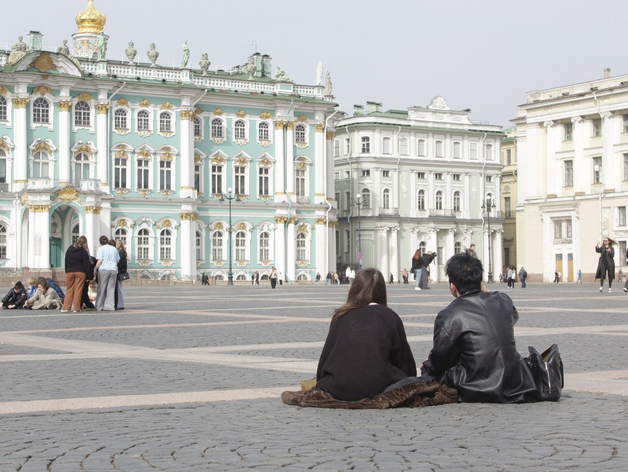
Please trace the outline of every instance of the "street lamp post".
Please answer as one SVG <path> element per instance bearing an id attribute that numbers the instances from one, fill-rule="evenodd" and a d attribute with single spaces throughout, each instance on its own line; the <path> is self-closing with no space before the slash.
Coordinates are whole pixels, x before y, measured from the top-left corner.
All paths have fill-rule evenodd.
<path id="1" fill-rule="evenodd" d="M 488 237 L 488 268 L 487 279 L 488 283 L 493 283 L 492 260 L 491 238 L 490 215 L 491 210 L 497 208 L 491 198 L 487 198 L 486 202 L 483 202 L 481 207 L 483 210 L 487 209 L 487 215 Z"/>
<path id="2" fill-rule="evenodd" d="M 361 239 L 361 215 L 360 211 L 365 202 L 361 201 L 361 195 L 357 194 L 355 199 L 353 200 L 352 205 L 357 206 L 358 212 L 358 260 L 359 266 L 358 271 L 362 269 L 362 262 Z"/>
<path id="3" fill-rule="evenodd" d="M 240 201 L 239 195 L 232 196 L 232 189 L 228 187 L 228 191 L 227 195 L 223 194 L 222 193 L 220 201 L 228 200 L 229 216 L 229 223 L 228 246 L 228 262 L 229 268 L 228 277 L 228 281 L 227 285 L 233 285 L 232 258 L 232 201 L 235 200 Z"/>

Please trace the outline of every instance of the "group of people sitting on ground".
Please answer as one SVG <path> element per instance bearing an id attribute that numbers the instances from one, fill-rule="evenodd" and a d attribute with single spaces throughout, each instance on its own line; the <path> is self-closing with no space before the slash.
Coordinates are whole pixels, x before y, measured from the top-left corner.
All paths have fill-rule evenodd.
<path id="1" fill-rule="evenodd" d="M 94 257 L 90 255 L 87 239 L 82 235 L 67 250 L 65 255 L 66 295 L 51 278 L 28 278 L 29 290 L 19 280 L 2 300 L 2 309 L 26 308 L 31 309 L 59 309 L 63 312 L 72 311 L 76 313 L 82 311 L 111 311 L 124 309 L 124 298 L 122 290 L 122 281 L 128 279 L 126 250 L 121 240 L 111 240 L 105 236 L 100 237 L 101 246 Z M 92 302 L 96 299 L 96 305 Z"/>
<path id="2" fill-rule="evenodd" d="M 433 346 L 427 358 L 418 369 L 406 336 L 402 320 L 387 304 L 385 277 L 376 269 L 370 268 L 359 271 L 349 291 L 346 303 L 334 311 L 329 331 L 318 365 L 315 387 L 309 392 L 314 396 L 323 391 L 328 398 L 351 402 L 377 396 L 411 384 L 429 384 L 436 382 L 457 391 L 457 402 L 474 402 L 519 403 L 539 399 L 536 385 L 532 373 L 515 348 L 514 326 L 518 319 L 518 314 L 509 296 L 499 292 L 491 292 L 482 284 L 483 268 L 480 260 L 465 252 L 452 256 L 446 264 L 445 274 L 449 279 L 449 289 L 455 299 L 449 306 L 438 313 L 434 325 Z M 287 404 L 298 404 L 288 394 L 284 399 Z M 301 403 L 302 406 L 320 406 Z"/>
<path id="3" fill-rule="evenodd" d="M 27 282 L 29 286 L 28 290 L 21 281 L 16 282 L 13 287 L 5 296 L 2 301 L 2 309 L 52 309 L 56 310 L 61 308 L 65 297 L 60 287 L 49 278 L 40 277 L 38 278 L 30 277 Z"/>

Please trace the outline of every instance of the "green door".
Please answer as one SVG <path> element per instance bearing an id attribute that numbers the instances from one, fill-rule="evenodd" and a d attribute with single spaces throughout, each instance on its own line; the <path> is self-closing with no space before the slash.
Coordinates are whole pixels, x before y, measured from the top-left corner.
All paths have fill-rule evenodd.
<path id="1" fill-rule="evenodd" d="M 52 268 L 60 268 L 64 267 L 64 256 L 62 248 L 62 242 L 61 238 L 51 237 L 50 242 L 50 257 Z"/>

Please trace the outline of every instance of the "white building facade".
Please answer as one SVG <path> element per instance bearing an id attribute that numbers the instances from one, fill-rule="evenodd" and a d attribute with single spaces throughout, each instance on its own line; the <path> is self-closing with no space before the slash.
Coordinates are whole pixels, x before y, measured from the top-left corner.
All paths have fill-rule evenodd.
<path id="1" fill-rule="evenodd" d="M 625 264 L 625 253 L 628 234 L 626 211 L 628 204 L 628 75 L 611 78 L 607 68 L 604 78 L 590 82 L 527 93 L 527 103 L 519 106 L 517 119 L 512 121 L 517 125 L 518 185 L 517 225 L 517 260 L 519 265 L 524 265 L 532 281 L 553 281 L 555 271 L 561 272 L 563 281 L 576 281 L 578 270 L 582 271 L 584 281 L 593 281 L 599 256 L 594 250 L 597 243 L 606 236 L 620 243 L 614 252 L 617 271 Z"/>
<path id="2" fill-rule="evenodd" d="M 389 279 L 391 273 L 395 281 L 400 281 L 402 269 L 410 270 L 412 257 L 417 248 L 439 254 L 431 270 L 431 278 L 436 281 L 444 281 L 444 266 L 449 257 L 475 244 L 478 255 L 484 262 L 486 279 L 491 268 L 496 280 L 502 265 L 502 228 L 500 186 L 500 153 L 501 127 L 470 121 L 470 111 L 455 111 L 450 109 L 442 97 L 435 97 L 428 106 L 384 111 L 380 103 L 368 102 L 366 108 L 356 105 L 353 116 L 345 116 L 335 125 L 334 150 L 335 199 L 338 207 L 338 227 L 336 233 L 337 268 L 341 270 L 348 264 L 355 268 L 375 266 Z M 492 201 L 490 214 L 481 208 Z"/>

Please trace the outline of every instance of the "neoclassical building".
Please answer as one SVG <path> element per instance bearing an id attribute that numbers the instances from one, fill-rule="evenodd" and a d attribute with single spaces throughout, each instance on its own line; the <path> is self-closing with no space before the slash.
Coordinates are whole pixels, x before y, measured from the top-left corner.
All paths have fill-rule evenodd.
<path id="1" fill-rule="evenodd" d="M 89 0 L 86 10 L 76 16 L 77 29 L 72 48 L 65 43 L 53 51 L 43 48 L 41 33 L 31 32 L 26 43 L 21 39 L 8 51 L 0 51 L 0 269 L 6 275 L 28 268 L 29 272 L 47 275 L 63 266 L 65 249 L 81 234 L 86 235 L 93 253 L 102 234 L 124 240 L 129 256 L 129 268 L 151 278 L 173 277 L 179 280 L 196 280 L 202 272 L 225 280 L 231 260 L 235 280 L 248 280 L 256 270 L 265 278 L 273 265 L 290 280 L 310 280 L 335 262 L 334 231 L 336 219 L 332 175 L 332 132 L 327 130 L 327 120 L 334 111 L 330 84 L 296 85 L 284 71 L 271 75 L 271 57 L 257 53 L 251 56 L 246 64 L 227 71 L 210 71 L 207 54 L 202 55 L 198 69 L 189 66 L 190 54 L 185 43 L 181 68 L 159 66 L 156 44 L 143 44 L 151 63 L 135 61 L 137 51 L 132 41 L 126 51 L 127 61 L 108 59 L 105 19 Z"/>
<path id="2" fill-rule="evenodd" d="M 578 270 L 582 271 L 584 280 L 593 281 L 599 256 L 594 250 L 597 242 L 605 237 L 611 237 L 620 243 L 614 257 L 617 270 L 622 266 L 626 270 L 624 257 L 628 235 L 626 212 L 628 205 L 628 75 L 611 77 L 608 68 L 599 80 L 527 93 L 526 103 L 519 106 L 517 118 L 513 121 L 517 126 L 518 184 L 517 225 L 517 260 L 520 265 L 524 265 L 532 280 L 553 281 L 555 271 L 561 271 L 564 282 L 576 280 Z"/>
<path id="3" fill-rule="evenodd" d="M 501 183 L 503 227 L 503 257 L 504 271 L 509 267 L 516 267 L 518 273 L 521 267 L 517 265 L 516 222 L 517 192 L 517 158 L 516 135 L 516 127 L 512 127 L 505 130 L 501 145 L 501 157 L 503 165 Z"/>
<path id="4" fill-rule="evenodd" d="M 377 266 L 388 278 L 391 273 L 397 282 L 403 269 L 410 270 L 411 259 L 416 249 L 438 252 L 436 270 L 432 270 L 431 277 L 436 281 L 444 279 L 444 266 L 448 258 L 475 243 L 478 256 L 483 260 L 487 277 L 490 265 L 497 281 L 502 265 L 502 227 L 500 187 L 500 143 L 503 136 L 500 126 L 471 121 L 469 110 L 455 111 L 450 109 L 442 97 L 436 97 L 425 107 L 411 107 L 405 110 L 383 110 L 380 103 L 367 102 L 366 107 L 356 106 L 352 116 L 345 116 L 336 124 L 333 153 L 334 163 L 335 198 L 338 203 L 338 227 L 336 231 L 336 253 L 338 266 L 349 264 L 359 268 L 361 252 L 362 267 Z M 481 207 L 491 200 L 495 206 L 488 215 Z M 491 249 L 489 265 L 489 241 Z"/>

